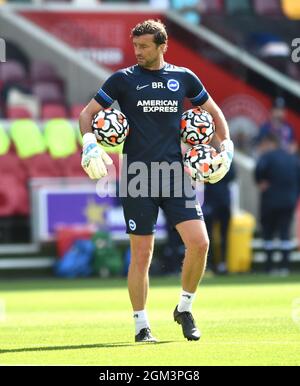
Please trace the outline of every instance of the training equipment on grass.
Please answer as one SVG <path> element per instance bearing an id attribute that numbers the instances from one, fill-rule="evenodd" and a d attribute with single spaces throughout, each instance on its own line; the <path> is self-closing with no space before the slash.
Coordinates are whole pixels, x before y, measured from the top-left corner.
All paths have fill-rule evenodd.
<path id="1" fill-rule="evenodd" d="M 121 112 L 115 109 L 111 108 L 106 109 L 102 110 L 95 115 L 92 122 L 92 129 L 98 141 L 101 145 L 108 146 L 117 146 L 123 143 L 129 133 L 129 125 L 126 116 Z"/>
<path id="2" fill-rule="evenodd" d="M 181 138 L 183 142 L 193 146 L 194 145 L 205 144 L 209 144 L 214 136 L 215 130 L 215 124 L 211 115 L 211 114 L 199 107 L 188 110 L 183 113 L 181 123 Z"/>
<path id="3" fill-rule="evenodd" d="M 214 157 L 216 157 L 218 153 L 214 148 L 209 145 L 197 145 L 187 150 L 184 156 L 184 164 L 187 168 L 193 180 L 199 182 L 209 182 L 209 179 L 213 172 L 215 172 L 221 166 L 217 165 L 213 165 Z"/>

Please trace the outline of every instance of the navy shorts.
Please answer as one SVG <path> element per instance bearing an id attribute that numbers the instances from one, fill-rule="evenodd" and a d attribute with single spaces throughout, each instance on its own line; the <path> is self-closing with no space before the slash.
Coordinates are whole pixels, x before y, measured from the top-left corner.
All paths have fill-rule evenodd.
<path id="1" fill-rule="evenodd" d="M 193 192 L 191 186 L 191 191 L 179 197 L 174 196 L 166 197 L 131 197 L 129 196 L 121 198 L 126 225 L 126 233 L 140 235 L 149 235 L 154 234 L 159 210 L 160 207 L 163 211 L 169 224 L 173 227 L 182 222 L 190 220 L 204 220 L 201 207 L 196 198 L 195 192 Z"/>

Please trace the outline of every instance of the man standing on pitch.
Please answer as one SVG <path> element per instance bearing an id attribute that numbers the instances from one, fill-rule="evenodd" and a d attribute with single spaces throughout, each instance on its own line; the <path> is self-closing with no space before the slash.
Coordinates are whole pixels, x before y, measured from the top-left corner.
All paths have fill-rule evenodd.
<path id="1" fill-rule="evenodd" d="M 149 168 L 155 163 L 180 164 L 183 174 L 183 167 L 180 143 L 180 124 L 184 98 L 188 97 L 194 106 L 201 106 L 213 116 L 216 126 L 216 134 L 220 142 L 221 151 L 218 156 L 220 168 L 211 175 L 210 183 L 216 183 L 228 172 L 233 156 L 233 146 L 226 121 L 220 109 L 209 95 L 198 77 L 188 69 L 166 63 L 164 57 L 167 47 L 167 33 L 164 25 L 160 21 L 148 20 L 139 24 L 132 30 L 131 34 L 137 65 L 117 71 L 106 81 L 95 96 L 83 110 L 80 116 L 80 127 L 83 138 L 82 166 L 91 179 L 99 179 L 107 174 L 106 165 L 112 162 L 108 155 L 97 145 L 95 136 L 91 131 L 92 118 L 101 109 L 108 108 L 117 99 L 121 110 L 127 117 L 130 127 L 130 133 L 125 142 L 123 151 L 127 158 L 128 166 L 141 161 Z M 188 198 L 183 188 L 180 197 L 174 194 L 177 176 L 169 179 L 170 196 L 164 196 L 159 189 L 159 196 L 134 197 L 130 196 L 130 191 L 122 201 L 127 230 L 130 236 L 131 260 L 128 275 L 128 286 L 135 324 L 135 342 L 157 342 L 151 333 L 147 314 L 145 309 L 149 284 L 148 273 L 153 252 L 155 228 L 159 206 L 163 209 L 169 221 L 178 231 L 186 247 L 186 251 L 182 269 L 182 289 L 179 302 L 174 311 L 174 320 L 182 326 L 183 336 L 189 340 L 199 340 L 201 335 L 196 325 L 191 312 L 197 288 L 205 270 L 209 241 L 201 210 L 197 203 L 194 193 L 189 182 L 195 205 L 187 207 Z M 152 184 L 151 178 L 147 179 L 147 183 Z"/>

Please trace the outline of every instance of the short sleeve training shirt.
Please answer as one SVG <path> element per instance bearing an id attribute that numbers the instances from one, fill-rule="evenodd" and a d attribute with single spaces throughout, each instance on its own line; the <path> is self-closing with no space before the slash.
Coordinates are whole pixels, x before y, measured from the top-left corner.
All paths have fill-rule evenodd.
<path id="1" fill-rule="evenodd" d="M 207 91 L 198 77 L 189 69 L 166 63 L 161 70 L 148 70 L 138 65 L 117 71 L 107 80 L 94 97 L 97 102 L 105 108 L 109 108 L 114 101 L 118 101 L 121 111 L 127 116 L 130 128 L 130 132 L 125 142 L 123 152 L 127 154 L 128 162 L 142 161 L 146 163 L 165 161 L 169 163 L 176 161 L 182 161 L 180 141 L 180 126 L 185 97 L 190 99 L 191 103 L 195 106 L 203 105 L 209 98 Z"/>

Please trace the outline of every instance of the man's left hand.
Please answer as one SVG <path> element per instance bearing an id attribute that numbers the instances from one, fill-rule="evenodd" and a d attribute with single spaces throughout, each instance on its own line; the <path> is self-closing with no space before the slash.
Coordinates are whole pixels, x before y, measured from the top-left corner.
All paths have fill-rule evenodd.
<path id="1" fill-rule="evenodd" d="M 209 183 L 214 184 L 221 180 L 227 173 L 229 171 L 232 161 L 234 153 L 234 146 L 233 142 L 229 139 L 227 139 L 220 143 L 221 152 L 215 157 L 214 158 L 211 165 L 215 166 L 219 165 L 219 168 L 214 172 L 213 172 L 209 178 Z"/>

